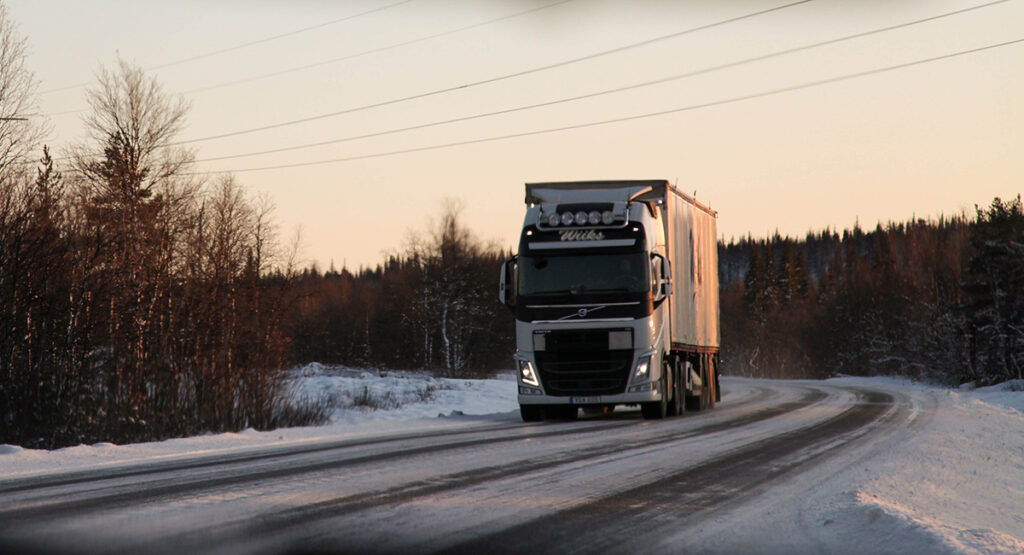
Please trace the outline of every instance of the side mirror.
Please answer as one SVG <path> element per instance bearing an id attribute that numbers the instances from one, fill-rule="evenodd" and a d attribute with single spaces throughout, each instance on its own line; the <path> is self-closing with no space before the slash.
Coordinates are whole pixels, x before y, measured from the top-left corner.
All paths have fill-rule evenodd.
<path id="1" fill-rule="evenodd" d="M 672 294 L 671 283 L 671 271 L 670 262 L 662 256 L 657 254 L 652 254 L 651 257 L 652 264 L 651 264 L 653 283 L 654 302 L 660 302 Z"/>
<path id="2" fill-rule="evenodd" d="M 516 277 L 517 257 L 513 256 L 504 262 L 501 269 L 499 284 L 499 298 L 500 302 L 511 309 L 514 309 L 516 305 L 516 294 L 517 288 Z"/>
<path id="3" fill-rule="evenodd" d="M 672 281 L 671 262 L 660 256 L 662 264 L 662 274 L 663 278 L 662 283 L 663 291 L 666 297 L 672 295 Z"/>

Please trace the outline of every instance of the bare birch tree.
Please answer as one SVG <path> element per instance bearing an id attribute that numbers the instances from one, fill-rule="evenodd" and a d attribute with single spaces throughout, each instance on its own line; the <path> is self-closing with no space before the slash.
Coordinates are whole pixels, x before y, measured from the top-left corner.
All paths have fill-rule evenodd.
<path id="1" fill-rule="evenodd" d="M 47 130 L 39 115 L 35 95 L 37 83 L 32 72 L 28 70 L 26 61 L 27 53 L 26 39 L 19 35 L 5 5 L 0 1 L 0 180 L 9 181 L 11 171 L 24 172 L 33 169 L 27 165 L 32 153 L 38 146 Z"/>

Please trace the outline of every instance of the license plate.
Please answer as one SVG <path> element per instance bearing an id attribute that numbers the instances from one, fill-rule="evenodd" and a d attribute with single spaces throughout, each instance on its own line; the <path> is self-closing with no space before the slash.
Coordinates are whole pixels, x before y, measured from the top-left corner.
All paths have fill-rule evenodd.
<path id="1" fill-rule="evenodd" d="M 584 397 L 570 397 L 570 404 L 594 404 L 601 403 L 601 396 L 586 396 Z"/>

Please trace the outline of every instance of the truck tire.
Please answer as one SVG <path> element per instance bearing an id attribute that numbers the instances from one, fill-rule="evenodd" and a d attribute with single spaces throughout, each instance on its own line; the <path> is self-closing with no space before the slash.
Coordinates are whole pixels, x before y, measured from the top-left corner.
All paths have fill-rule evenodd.
<path id="1" fill-rule="evenodd" d="M 537 422 L 542 420 L 542 414 L 541 407 L 537 405 L 520 405 L 520 409 L 521 417 L 524 422 Z"/>
<path id="2" fill-rule="evenodd" d="M 709 361 L 705 356 L 701 355 L 699 359 L 699 375 L 702 383 L 700 393 L 696 395 L 686 397 L 686 409 L 692 411 L 699 411 L 706 410 L 713 407 L 713 377 L 709 371 Z"/>
<path id="3" fill-rule="evenodd" d="M 681 416 L 685 411 L 685 403 L 684 399 L 685 393 L 685 386 L 683 382 L 684 378 L 682 374 L 681 365 L 678 359 L 673 359 L 673 363 L 669 364 L 669 369 L 672 373 L 672 398 L 668 406 L 668 416 Z"/>
<path id="4" fill-rule="evenodd" d="M 713 359 L 713 372 L 715 384 L 715 394 L 714 398 L 716 402 L 721 402 L 720 374 L 718 369 L 720 364 L 720 360 L 719 355 L 716 354 Z"/>
<path id="5" fill-rule="evenodd" d="M 667 392 L 663 391 L 661 400 L 652 402 L 641 403 L 641 412 L 644 419 L 650 420 L 663 419 L 666 415 L 668 411 L 668 396 Z"/>
<path id="6" fill-rule="evenodd" d="M 708 382 L 710 386 L 707 397 L 707 409 L 711 409 L 715 407 L 718 394 L 718 386 L 717 373 L 712 365 L 710 365 L 710 359 L 709 362 Z"/>
<path id="7" fill-rule="evenodd" d="M 687 411 L 698 411 L 702 409 L 703 404 L 701 399 L 701 395 L 700 393 L 696 395 L 685 395 L 685 407 Z M 706 388 L 706 385 L 703 368 L 701 364 L 698 373 L 702 381 L 701 392 Z"/>

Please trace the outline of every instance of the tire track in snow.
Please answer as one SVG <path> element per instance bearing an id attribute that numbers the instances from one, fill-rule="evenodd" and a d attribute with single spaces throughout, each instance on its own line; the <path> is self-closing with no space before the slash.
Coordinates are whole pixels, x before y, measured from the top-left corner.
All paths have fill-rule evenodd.
<path id="1" fill-rule="evenodd" d="M 786 433 L 747 445 L 740 449 L 647 484 L 555 513 L 459 544 L 443 551 L 449 553 L 487 552 L 492 553 L 556 553 L 622 551 L 635 551 L 639 538 L 660 536 L 660 532 L 676 534 L 717 508 L 754 494 L 782 477 L 818 460 L 853 441 L 870 425 L 897 412 L 906 412 L 906 407 L 897 407 L 893 395 L 871 390 L 856 390 L 861 401 L 837 416 L 812 426 Z M 639 545 L 653 546 L 657 544 L 643 539 Z"/>
<path id="2" fill-rule="evenodd" d="M 637 423 L 633 420 L 622 420 L 618 413 L 615 420 L 593 419 L 551 430 L 551 424 L 514 424 L 474 427 L 469 429 L 394 435 L 286 446 L 236 454 L 207 456 L 159 463 L 144 463 L 110 469 L 53 474 L 0 482 L 0 534 L 5 526 L 5 521 L 44 516 L 57 516 L 70 512 L 101 509 L 131 502 L 148 502 L 170 494 L 184 495 L 205 489 L 242 484 L 246 482 L 315 472 L 348 465 L 388 460 L 403 456 L 413 456 L 444 450 L 508 441 L 604 431 Z M 376 459 L 369 455 L 335 461 L 329 464 L 315 464 L 305 461 L 286 467 L 284 461 L 289 458 L 328 454 L 332 452 L 418 441 L 500 433 L 518 429 L 522 434 L 475 440 L 434 444 L 428 449 L 406 449 L 383 453 Z M 280 468 L 257 473 L 249 467 L 225 479 L 209 478 L 186 480 L 172 474 L 186 471 L 215 470 L 228 470 L 228 466 L 244 466 L 281 460 Z M 729 408 L 738 408 L 751 403 L 760 395 L 768 394 L 769 390 L 755 387 L 741 400 Z M 111 483 L 120 480 L 152 477 L 169 476 L 145 482 L 147 488 L 144 495 L 130 493 L 143 482 Z M 105 495 L 88 497 L 91 491 L 103 491 Z M 28 494 L 20 498 L 11 499 L 11 494 Z M 59 489 L 78 485 L 78 490 Z M 42 492 L 34 498 L 32 491 Z M 48 495 L 45 490 L 55 490 Z"/>
<path id="3" fill-rule="evenodd" d="M 193 551 L 208 548 L 209 538 L 217 538 L 217 543 L 227 546 L 243 541 L 259 541 L 259 537 L 288 536 L 289 530 L 371 509 L 391 505 L 398 505 L 436 494 L 467 488 L 493 481 L 515 477 L 615 454 L 621 455 L 633 450 L 648 449 L 654 444 L 677 441 L 746 426 L 781 416 L 813 405 L 828 397 L 828 393 L 815 389 L 809 389 L 799 398 L 792 401 L 742 414 L 736 417 L 684 430 L 673 430 L 653 435 L 641 435 L 625 442 L 605 443 L 579 451 L 559 452 L 546 456 L 477 468 L 404 484 L 383 490 L 349 495 L 260 516 L 252 520 L 214 525 L 165 539 L 160 542 Z M 291 546 L 293 550 L 303 551 L 302 546 Z"/>
<path id="4" fill-rule="evenodd" d="M 383 437 L 323 442 L 276 448 L 261 448 L 259 452 L 197 457 L 182 461 L 174 461 L 158 463 L 144 463 L 111 469 L 82 471 L 31 477 L 0 482 L 0 495 L 61 486 L 75 485 L 104 480 L 145 476 L 185 470 L 194 470 L 236 463 L 250 463 L 294 456 L 312 454 L 341 449 L 390 443 L 423 438 L 439 438 L 520 428 L 519 424 L 488 426 L 463 430 L 431 432 L 416 434 L 405 434 Z"/>
<path id="5" fill-rule="evenodd" d="M 175 499 L 192 493 L 255 482 L 279 480 L 284 478 L 366 464 L 381 463 L 401 458 L 431 454 L 456 449 L 528 439 L 545 438 L 562 435 L 595 433 L 630 425 L 627 421 L 582 428 L 563 428 L 544 431 L 549 426 L 539 425 L 499 427 L 494 432 L 541 429 L 531 433 L 473 438 L 411 447 L 334 459 L 299 460 L 290 465 L 284 462 L 259 470 L 240 468 L 228 474 L 190 479 L 179 474 L 143 483 L 129 482 L 112 487 L 92 483 L 113 479 L 108 476 L 97 480 L 83 480 L 96 486 L 84 492 L 58 492 L 42 498 L 28 499 L 21 506 L 11 504 L 11 500 L 0 498 L 6 506 L 0 509 L 0 538 L 6 530 L 13 529 L 23 522 L 41 519 L 52 519 L 81 513 L 115 509 L 146 503 Z M 199 468 L 211 468 L 223 474 L 240 464 L 285 460 L 289 457 L 314 454 L 325 455 L 335 450 L 342 451 L 355 447 L 376 446 L 400 440 L 369 441 L 263 456 L 250 457 L 225 463 L 208 462 L 175 466 L 155 471 L 140 471 L 139 475 L 172 474 Z M 434 440 L 438 437 L 430 434 L 407 437 L 404 441 Z M 461 433 L 441 434 L 441 436 L 481 434 L 480 429 Z M 34 489 L 50 487 L 46 485 L 37 485 Z M 138 476 L 129 472 L 128 477 Z"/>
<path id="6" fill-rule="evenodd" d="M 180 499 L 191 494 L 203 494 L 222 487 L 285 479 L 315 472 L 330 471 L 358 465 L 385 463 L 400 459 L 488 445 L 572 435 L 584 435 L 653 424 L 638 420 L 638 415 L 619 413 L 569 424 L 525 424 L 478 427 L 463 430 L 346 440 L 286 447 L 252 453 L 222 455 L 147 465 L 136 465 L 98 472 L 92 471 L 28 478 L 3 484 L 0 496 L 0 545 L 15 537 L 30 537 L 18 533 L 23 524 L 36 529 L 45 523 L 131 509 L 137 506 Z M 690 435 L 739 426 L 781 414 L 780 406 L 744 412 L 746 406 L 759 404 L 780 392 L 770 389 L 754 387 L 745 389 L 736 402 L 711 413 L 690 414 L 694 416 L 725 416 L 737 411 L 737 417 L 689 431 L 677 431 L 644 441 L 660 441 L 684 434 Z M 491 469 L 478 470 L 443 478 L 432 489 L 421 483 L 406 485 L 368 502 L 365 506 L 374 506 L 422 497 L 435 491 L 454 489 L 524 472 L 509 468 Z M 301 460 L 313 456 L 331 455 L 335 450 L 341 455 L 358 448 L 387 447 L 395 445 L 397 450 L 354 456 L 339 460 Z M 228 476 L 189 478 L 179 474 L 190 471 L 212 469 L 218 472 L 236 472 Z M 45 492 L 48 496 L 29 500 L 29 505 L 11 503 L 12 494 Z M 828 396 L 819 390 L 807 388 L 809 392 L 800 404 L 805 406 Z M 296 516 L 278 516 L 275 530 L 285 530 Z M 336 499 L 333 508 L 315 507 L 327 519 L 339 506 Z M 253 463 L 274 463 L 273 467 L 261 470 L 242 467 Z M 434 441 L 428 445 L 407 447 L 404 443 Z M 130 479 L 160 476 L 157 480 L 134 482 Z M 436 439 L 465 438 L 439 444 Z M 368 501 L 366 495 L 359 500 L 351 499 L 357 504 Z M 196 548 L 209 548 L 205 541 Z M 291 465 L 288 458 L 300 458 Z M 126 483 L 109 484 L 119 479 Z M 310 514 L 301 517 L 306 523 Z M 18 546 L 33 547 L 30 543 Z M 153 545 L 147 541 L 147 550 Z"/>

